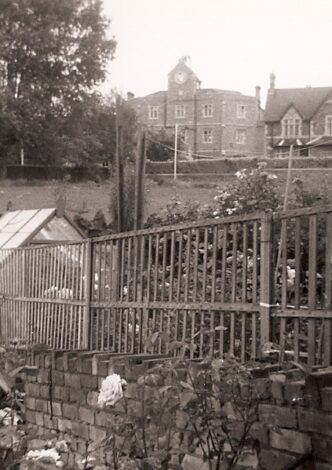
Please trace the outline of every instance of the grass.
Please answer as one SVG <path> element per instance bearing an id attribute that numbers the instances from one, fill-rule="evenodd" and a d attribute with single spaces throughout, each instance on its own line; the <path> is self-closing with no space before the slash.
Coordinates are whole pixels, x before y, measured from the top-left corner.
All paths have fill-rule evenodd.
<path id="1" fill-rule="evenodd" d="M 4 213 L 9 205 L 11 210 L 55 207 L 60 194 L 66 197 L 66 211 L 72 218 L 78 213 L 91 221 L 98 210 L 102 210 L 107 220 L 110 219 L 111 182 L 96 183 L 92 182 L 76 183 L 51 182 L 37 183 L 30 183 L 21 181 L 17 183 L 5 181 L 0 183 L 0 214 Z M 165 178 L 160 183 L 148 178 L 146 185 L 146 215 L 156 212 L 160 212 L 174 195 L 184 201 L 198 201 L 204 204 L 211 201 L 215 192 L 216 182 L 208 182 L 204 184 L 185 181 L 179 181 L 174 183 L 172 179 Z"/>
<path id="2" fill-rule="evenodd" d="M 10 181 L 0 181 L 0 214 L 4 213 L 10 204 L 11 210 L 55 207 L 57 199 L 62 193 L 66 198 L 66 211 L 70 217 L 80 214 L 91 221 L 98 210 L 102 210 L 107 220 L 110 220 L 111 183 L 108 181 L 101 183 L 90 182 L 74 183 L 53 181 L 49 182 L 28 182 L 21 180 L 16 182 Z M 145 211 L 147 216 L 151 214 L 160 212 L 174 195 L 184 202 L 192 202 L 197 201 L 203 204 L 211 203 L 216 192 L 216 188 L 224 186 L 235 177 L 231 175 L 225 179 L 220 177 L 180 178 L 174 182 L 172 177 L 159 177 L 147 178 L 146 185 L 146 206 Z M 297 177 L 301 178 L 306 188 L 315 192 L 319 189 L 327 195 L 332 204 L 332 171 L 321 170 L 314 171 L 293 170 L 291 180 Z M 276 171 L 281 194 L 285 191 L 286 171 Z"/>

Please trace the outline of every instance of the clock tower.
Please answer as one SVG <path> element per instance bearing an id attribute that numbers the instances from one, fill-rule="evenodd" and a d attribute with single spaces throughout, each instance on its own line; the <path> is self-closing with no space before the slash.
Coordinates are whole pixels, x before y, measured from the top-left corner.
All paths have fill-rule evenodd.
<path id="1" fill-rule="evenodd" d="M 168 75 L 168 93 L 174 96 L 179 96 L 177 97 L 186 96 L 193 96 L 200 85 L 200 81 L 194 73 L 187 64 L 187 57 L 182 57 L 177 64 L 171 71 Z"/>

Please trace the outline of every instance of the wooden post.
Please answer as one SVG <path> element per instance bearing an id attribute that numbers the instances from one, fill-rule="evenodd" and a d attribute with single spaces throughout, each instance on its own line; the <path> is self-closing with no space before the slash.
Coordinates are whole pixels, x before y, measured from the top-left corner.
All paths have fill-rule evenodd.
<path id="1" fill-rule="evenodd" d="M 90 325 L 91 316 L 90 313 L 91 286 L 92 280 L 92 249 L 93 245 L 91 239 L 88 239 L 86 243 L 85 262 L 85 273 L 84 287 L 85 301 L 83 317 L 82 348 L 87 350 L 89 347 Z"/>
<path id="2" fill-rule="evenodd" d="M 144 200 L 145 178 L 145 172 L 146 150 L 146 137 L 145 132 L 141 132 L 139 136 L 138 146 L 137 153 L 136 176 L 135 193 L 135 209 L 134 230 L 137 230 L 143 228 L 144 218 Z"/>
<path id="3" fill-rule="evenodd" d="M 331 310 L 332 304 L 332 213 L 328 211 L 326 222 L 326 255 L 325 288 L 325 309 Z M 330 319 L 324 319 L 323 322 L 324 345 L 323 348 L 323 366 L 330 366 L 331 364 L 332 326 L 331 324 L 332 320 Z"/>
<path id="4" fill-rule="evenodd" d="M 272 246 L 273 228 L 272 230 L 273 219 L 271 215 L 265 215 L 261 221 L 261 252 L 260 275 L 261 280 L 260 291 L 260 336 L 261 346 L 270 341 L 271 341 L 271 321 L 272 287 L 272 254 L 273 256 Z"/>
<path id="5" fill-rule="evenodd" d="M 116 177 L 117 199 L 117 230 L 119 233 L 123 231 L 123 220 L 124 198 L 124 180 L 123 157 L 123 137 L 122 128 L 120 124 L 120 119 L 119 115 L 120 111 L 120 97 L 118 97 L 116 103 L 116 150 L 115 154 L 116 166 Z"/>

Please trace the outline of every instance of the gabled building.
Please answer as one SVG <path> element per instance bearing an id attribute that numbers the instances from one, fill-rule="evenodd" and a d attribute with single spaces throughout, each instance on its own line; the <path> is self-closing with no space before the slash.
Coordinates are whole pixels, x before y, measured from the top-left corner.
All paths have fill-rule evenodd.
<path id="1" fill-rule="evenodd" d="M 201 88 L 201 82 L 188 65 L 186 58 L 182 58 L 174 68 L 168 73 L 168 89 L 164 91 L 159 91 L 143 97 L 135 98 L 129 96 L 129 102 L 136 112 L 139 120 L 150 129 L 175 129 L 176 124 L 179 133 L 185 145 L 185 152 L 187 156 L 194 158 L 217 158 L 235 155 L 256 155 L 263 152 L 263 117 L 260 105 L 260 88 L 256 87 L 255 96 L 246 96 L 237 91 L 230 91 L 218 89 Z"/>
<path id="2" fill-rule="evenodd" d="M 313 87 L 286 89 L 279 89 L 275 88 L 275 75 L 271 73 L 270 80 L 270 86 L 268 92 L 264 117 L 265 125 L 265 140 L 266 152 L 268 156 L 284 156 L 288 154 L 291 145 L 293 145 L 294 155 L 298 156 L 319 155 L 332 155 L 332 87 Z"/>

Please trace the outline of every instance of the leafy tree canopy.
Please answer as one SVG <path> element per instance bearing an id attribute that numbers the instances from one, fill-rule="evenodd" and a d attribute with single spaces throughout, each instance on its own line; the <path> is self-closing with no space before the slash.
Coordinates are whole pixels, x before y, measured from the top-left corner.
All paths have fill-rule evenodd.
<path id="1" fill-rule="evenodd" d="M 159 130 L 149 131 L 148 137 L 147 154 L 147 158 L 152 161 L 166 161 L 174 159 L 175 133 L 174 129 L 163 129 Z M 184 144 L 183 140 L 183 136 L 179 133 L 177 141 L 178 159 L 182 158 L 183 154 Z"/>
<path id="2" fill-rule="evenodd" d="M 8 146 L 15 147 L 24 145 L 25 149 L 35 152 L 40 143 L 52 142 L 60 132 L 66 120 L 95 90 L 95 86 L 104 80 L 108 61 L 112 59 L 115 51 L 116 41 L 107 37 L 109 22 L 102 14 L 102 2 L 98 0 L 0 0 L 0 126 L 4 134 L 1 145 L 6 147 L 6 151 L 1 154 L 11 155 Z"/>

